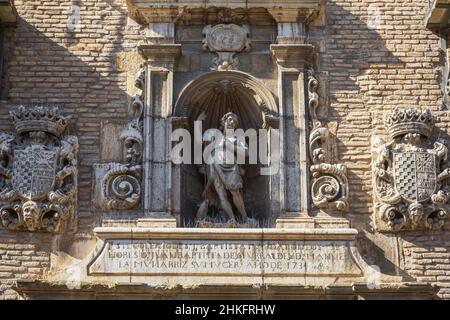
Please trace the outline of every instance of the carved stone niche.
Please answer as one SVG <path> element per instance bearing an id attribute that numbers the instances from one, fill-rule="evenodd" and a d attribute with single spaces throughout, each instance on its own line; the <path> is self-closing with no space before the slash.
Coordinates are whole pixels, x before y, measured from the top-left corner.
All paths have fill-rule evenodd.
<path id="1" fill-rule="evenodd" d="M 64 135 L 69 119 L 61 115 L 59 107 L 43 107 L 39 106 L 28 108 L 21 106 L 10 113 L 16 133 L 0 132 L 0 220 L 3 227 L 10 230 L 19 230 L 57 232 L 73 230 L 76 226 L 77 174 L 77 163 L 78 141 L 76 136 Z"/>
<path id="2" fill-rule="evenodd" d="M 448 149 L 443 143 L 435 140 L 432 135 L 435 120 L 430 111 L 412 108 L 405 110 L 396 109 L 385 117 L 385 127 L 389 137 L 387 141 L 380 137 L 374 137 L 372 142 L 374 196 L 374 214 L 373 218 L 377 231 L 390 232 L 408 230 L 437 229 L 442 228 L 448 215 L 449 184 L 450 170 L 448 160 Z"/>
<path id="3" fill-rule="evenodd" d="M 279 117 L 277 104 L 272 94 L 259 80 L 248 74 L 238 71 L 228 71 L 224 70 L 213 72 L 200 76 L 185 88 L 176 103 L 172 120 L 173 128 L 184 127 L 190 132 L 191 137 L 195 136 L 194 124 L 203 113 L 205 117 L 202 121 L 201 136 L 209 129 L 220 129 L 220 121 L 223 116 L 230 112 L 236 115 L 238 120 L 238 128 L 246 132 L 250 129 L 258 131 L 263 128 L 269 136 L 274 134 L 273 129 L 278 127 Z M 251 164 L 247 161 L 242 166 L 243 199 L 249 217 L 257 220 L 262 224 L 269 224 L 279 213 L 279 174 L 265 175 L 260 173 L 269 166 L 263 163 Z M 173 193 L 172 199 L 174 212 L 179 215 L 182 226 L 198 225 L 198 218 L 196 214 L 203 201 L 205 187 L 209 185 L 208 177 L 206 173 L 208 169 L 203 163 L 199 164 L 192 158 L 191 164 L 185 163 L 174 166 L 173 176 L 175 177 L 173 187 L 177 191 Z M 209 217 L 221 217 L 220 210 L 214 210 L 211 205 Z M 260 137 L 254 135 L 255 141 Z M 198 152 L 202 154 L 202 149 Z"/>

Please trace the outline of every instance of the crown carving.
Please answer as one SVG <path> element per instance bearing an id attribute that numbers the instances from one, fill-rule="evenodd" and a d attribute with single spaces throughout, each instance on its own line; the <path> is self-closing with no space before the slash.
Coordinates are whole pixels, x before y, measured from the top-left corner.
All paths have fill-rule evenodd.
<path id="1" fill-rule="evenodd" d="M 59 107 L 36 106 L 29 108 L 25 108 L 24 106 L 20 106 L 17 110 L 11 111 L 10 115 L 13 121 L 13 124 L 17 133 L 21 134 L 26 132 L 41 131 L 49 133 L 55 136 L 60 137 L 67 127 L 69 118 L 62 116 Z"/>
<path id="2" fill-rule="evenodd" d="M 431 136 L 434 126 L 435 121 L 433 115 L 429 109 L 423 110 L 414 108 L 410 108 L 405 110 L 401 110 L 397 108 L 393 112 L 385 117 L 385 127 L 389 134 L 391 138 L 395 138 L 409 133 L 416 133 L 428 138 Z"/>

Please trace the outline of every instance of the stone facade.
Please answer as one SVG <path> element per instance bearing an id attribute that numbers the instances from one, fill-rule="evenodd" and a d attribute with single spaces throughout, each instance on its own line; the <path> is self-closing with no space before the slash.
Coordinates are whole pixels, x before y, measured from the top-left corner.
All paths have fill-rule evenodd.
<path id="1" fill-rule="evenodd" d="M 356 295 L 386 297 L 409 295 L 425 298 L 426 284 L 437 286 L 438 298 L 450 299 L 450 226 L 447 219 L 436 228 L 408 228 L 392 232 L 376 218 L 378 201 L 374 186 L 374 140 L 378 137 L 389 141 L 384 120 L 395 108 L 429 110 L 437 121 L 429 139 L 450 146 L 450 122 L 442 85 L 446 62 L 438 34 L 423 23 L 429 9 L 427 1 L 395 0 L 354 0 L 298 1 L 298 5 L 316 9 L 302 9 L 300 18 L 285 5 L 285 11 L 276 8 L 243 10 L 241 5 L 233 3 L 224 10 L 196 8 L 188 13 L 182 10 L 138 11 L 133 5 L 147 1 L 98 0 L 68 1 L 16 0 L 17 24 L 5 29 L 4 100 L 0 101 L 0 132 L 14 132 L 9 113 L 19 106 L 59 106 L 63 114 L 71 117 L 65 132 L 66 136 L 76 136 L 78 141 L 76 207 L 72 227 L 59 234 L 0 228 L 0 299 L 34 298 L 33 292 L 44 291 L 47 296 L 79 294 L 93 297 L 100 292 L 115 296 L 99 283 L 86 290 L 79 281 L 89 282 L 91 274 L 120 269 L 104 258 L 105 245 L 124 245 L 119 241 L 134 235 L 137 247 L 141 242 L 170 244 L 176 240 L 191 246 L 191 241 L 217 241 L 230 246 L 240 241 L 251 247 L 264 233 L 259 228 L 241 235 L 236 229 L 218 232 L 212 239 L 204 231 L 194 232 L 183 223 L 195 214 L 203 187 L 194 170 L 173 165 L 168 160 L 168 132 L 173 128 L 190 126 L 186 101 L 202 104 L 210 92 L 197 93 L 205 84 L 225 80 L 240 84 L 236 90 L 244 96 L 249 89 L 254 90 L 255 102 L 246 103 L 261 109 L 262 118 L 250 118 L 253 127 L 264 126 L 283 129 L 289 139 L 283 146 L 285 176 L 281 178 L 260 178 L 247 182 L 245 200 L 249 213 L 255 217 L 269 207 L 276 219 L 262 247 L 284 242 L 302 252 L 305 241 L 323 241 L 317 246 L 346 243 L 341 255 L 358 261 L 335 271 L 337 276 L 319 277 L 323 267 L 314 266 L 319 280 L 304 285 L 323 286 L 343 272 L 347 274 L 343 283 L 357 283 Z M 241 39 L 224 48 L 209 41 L 218 24 L 237 29 Z M 164 276 L 153 276 L 145 269 L 132 272 L 148 286 L 164 283 Z M 372 268 L 380 271 L 387 284 L 372 291 L 367 286 Z M 265 290 L 275 296 L 287 296 L 290 292 L 268 286 Z M 191 283 L 215 284 L 214 274 L 208 278 L 193 278 Z M 246 282 L 264 281 L 264 272 L 255 271 Z M 316 293 L 297 286 L 298 296 L 314 297 Z M 291 286 L 288 280 L 272 279 L 275 285 Z M 311 230 L 301 234 L 292 231 L 280 236 L 279 230 Z M 250 296 L 264 296 L 249 289 L 240 289 Z M 172 295 L 188 296 L 196 294 L 187 290 Z M 219 296 L 220 289 L 201 289 Z M 226 280 L 241 277 L 232 271 Z M 337 289 L 337 297 L 351 295 Z M 160 105 L 159 109 L 144 109 L 149 105 Z M 222 72 L 220 80 L 210 71 Z M 265 194 L 264 201 L 254 195 Z M 159 294 L 141 289 L 144 294 Z M 291 277 L 301 277 L 303 270 Z"/>

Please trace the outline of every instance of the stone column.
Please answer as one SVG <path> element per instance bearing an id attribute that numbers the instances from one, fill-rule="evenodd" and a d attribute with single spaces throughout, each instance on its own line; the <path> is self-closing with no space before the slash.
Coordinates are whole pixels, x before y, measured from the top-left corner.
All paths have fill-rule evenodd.
<path id="1" fill-rule="evenodd" d="M 281 215 L 277 220 L 277 227 L 305 227 L 303 220 L 308 217 L 309 201 L 308 139 L 308 118 L 306 80 L 307 82 L 306 69 L 313 59 L 314 47 L 309 44 L 305 44 L 305 27 L 299 10 L 270 9 L 269 11 L 278 23 L 278 29 L 277 44 L 271 45 L 271 52 L 277 62 L 278 70 L 278 91 L 280 115 L 281 151 L 280 197 Z"/>
<path id="2" fill-rule="evenodd" d="M 172 213 L 171 202 L 172 176 L 172 166 L 170 156 L 171 145 L 170 141 L 171 127 L 170 117 L 173 105 L 173 74 L 175 62 L 181 51 L 181 44 L 174 44 L 174 23 L 164 22 L 160 23 L 149 23 L 149 29 L 147 43 L 139 46 L 139 51 L 146 61 L 145 101 L 144 108 L 144 155 L 143 159 L 144 185 L 144 218 L 139 219 L 138 226 L 147 227 L 176 227 L 176 220 Z"/>
<path id="3" fill-rule="evenodd" d="M 312 203 L 311 184 L 311 165 L 309 151 L 310 142 L 309 122 L 313 119 L 309 119 L 310 112 L 309 107 L 308 77 L 306 69 L 314 65 L 314 46 L 306 44 L 305 23 L 309 11 L 303 12 L 302 10 L 278 8 L 268 10 L 277 21 L 278 27 L 277 44 L 271 45 L 271 51 L 278 65 L 278 90 L 280 114 L 281 152 L 280 197 L 281 215 L 277 220 L 277 228 L 312 228 L 320 226 L 322 228 L 346 228 L 350 226 L 347 220 L 330 216 L 314 217 L 309 216 Z M 323 169 L 328 174 L 327 168 L 336 169 L 336 165 L 327 164 Z"/>
<path id="4" fill-rule="evenodd" d="M 307 217 L 309 202 L 308 142 L 308 129 L 305 84 L 306 79 L 305 70 L 307 61 L 311 58 L 314 49 L 312 45 L 302 44 L 277 44 L 270 47 L 278 65 L 278 88 L 280 115 L 281 157 L 280 201 L 282 215 L 277 221 L 277 227 L 284 227 L 302 217 Z"/>

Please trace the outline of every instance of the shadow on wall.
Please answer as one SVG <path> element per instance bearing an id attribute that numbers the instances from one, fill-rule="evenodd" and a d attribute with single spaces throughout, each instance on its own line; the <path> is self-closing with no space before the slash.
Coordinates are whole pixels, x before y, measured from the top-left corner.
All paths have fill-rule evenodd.
<path id="1" fill-rule="evenodd" d="M 370 87 L 364 79 L 372 76 L 375 81 L 377 76 L 369 74 L 368 70 L 389 69 L 403 69 L 406 65 L 396 55 L 387 48 L 386 40 L 379 33 L 384 31 L 378 27 L 386 23 L 378 18 L 379 11 L 373 5 L 355 7 L 349 2 L 335 0 L 326 2 L 326 19 L 324 27 L 311 27 L 309 31 L 310 35 L 310 42 L 314 44 L 319 51 L 318 70 L 327 73 L 329 96 L 327 108 L 328 121 L 336 121 L 338 125 L 336 140 L 336 147 L 339 156 L 336 162 L 345 164 L 348 169 L 347 175 L 349 180 L 350 210 L 361 214 L 357 219 L 364 219 L 365 225 L 369 226 L 372 198 L 366 182 L 360 177 L 371 171 L 370 141 L 372 120 L 367 109 L 368 96 L 376 88 Z M 352 111 L 360 111 L 356 118 L 348 118 Z"/>
<path id="2" fill-rule="evenodd" d="M 419 232 L 414 232 L 406 233 L 403 237 L 402 244 L 404 248 L 405 270 L 414 277 L 418 281 L 434 283 L 441 287 L 441 294 L 447 294 L 450 292 L 449 287 L 449 278 L 448 274 L 450 254 L 450 227 L 447 225 L 445 233 L 437 231 Z"/>
<path id="3" fill-rule="evenodd" d="M 368 264 L 378 265 L 383 273 L 391 275 L 402 275 L 407 279 L 413 279 L 401 266 L 399 260 L 403 250 L 397 238 L 380 234 L 373 229 L 371 216 L 372 212 L 371 167 L 371 146 L 370 141 L 373 127 L 371 110 L 386 108 L 386 104 L 401 103 L 414 106 L 419 103 L 420 97 L 413 95 L 402 96 L 395 93 L 396 89 L 390 88 L 388 73 L 392 74 L 392 84 L 401 70 L 414 68 L 406 63 L 409 52 L 416 54 L 412 45 L 408 50 L 401 46 L 408 42 L 403 35 L 396 40 L 396 34 L 405 34 L 410 40 L 423 39 L 411 32 L 415 28 L 421 28 L 426 32 L 421 19 L 416 25 L 411 25 L 411 20 L 406 23 L 392 17 L 399 15 L 397 7 L 400 1 L 390 1 L 354 5 L 352 1 L 327 0 L 326 27 L 310 27 L 310 41 L 320 49 L 319 71 L 328 72 L 330 105 L 328 116 L 330 121 L 336 121 L 339 127 L 338 132 L 337 146 L 340 156 L 338 162 L 347 165 L 350 188 L 350 211 L 346 216 L 359 231 L 358 248 Z M 423 62 L 429 62 L 429 68 L 433 70 L 439 64 L 428 55 L 424 55 Z M 417 8 L 412 4 L 406 3 L 406 8 L 409 4 L 416 14 Z M 438 42 L 436 37 L 436 55 L 438 55 Z M 411 19 L 411 15 L 407 14 L 405 19 Z M 397 29 L 394 25 L 403 25 Z M 402 10 L 406 10 L 404 4 Z M 407 31 L 403 31 L 406 25 Z"/>
<path id="4" fill-rule="evenodd" d="M 129 97 L 126 92 L 124 73 L 118 71 L 114 57 L 125 50 L 132 50 L 133 44 L 142 30 L 126 30 L 127 11 L 112 0 L 104 0 L 102 9 L 98 12 L 98 21 L 92 29 L 88 26 L 80 32 L 76 31 L 72 33 L 67 30 L 67 15 L 61 15 L 57 25 L 46 28 L 47 36 L 26 21 L 33 9 L 23 13 L 25 19 L 19 19 L 17 29 L 12 39 L 12 49 L 8 72 L 9 90 L 8 107 L 23 104 L 54 104 L 62 106 L 65 114 L 72 114 L 72 124 L 68 132 L 78 134 L 80 144 L 79 163 L 79 230 L 89 232 L 88 226 L 98 222 L 99 217 L 91 209 L 91 197 L 92 165 L 100 162 L 100 144 L 101 120 L 118 120 L 126 122 Z M 375 29 L 368 27 L 367 22 L 334 2 L 328 0 L 327 28 L 311 28 L 311 41 L 319 48 L 327 48 L 321 53 L 319 71 L 329 71 L 330 85 L 330 94 L 334 107 L 329 109 L 329 121 L 337 120 L 341 127 L 355 125 L 345 123 L 345 119 L 340 116 L 349 110 L 349 104 L 361 105 L 362 111 L 370 89 L 360 84 L 359 79 L 375 65 L 383 64 L 383 68 L 400 69 L 406 65 L 386 48 L 386 43 Z M 367 238 L 364 251 L 368 261 L 376 255 L 376 261 L 385 261 L 386 273 L 396 273 L 395 266 L 384 254 L 385 250 Z M 351 166 L 348 175 L 350 183 L 350 194 L 357 194 L 365 184 Z M 360 230 L 369 232 L 370 216 L 366 214 L 356 217 L 362 222 Z M 50 247 L 55 245 L 47 235 L 28 235 L 22 240 L 33 244 L 32 237 L 42 237 Z M 85 24 L 83 15 L 94 12 L 83 7 L 83 1 L 72 1 L 73 5 L 81 6 L 81 24 Z M 341 154 L 348 155 L 349 151 L 340 141 L 338 147 Z M 2 122 L 10 122 L 4 109 L 1 113 Z M 12 233 L 1 230 L 0 237 L 13 237 Z M 369 155 L 365 162 L 367 171 L 371 171 Z M 358 203 L 358 197 L 352 197 L 351 203 Z M 351 158 L 343 158 L 342 163 L 349 163 Z M 39 1 L 35 1 L 38 13 Z M 369 138 L 366 147 L 370 148 Z M 35 25 L 40 27 L 38 20 Z"/>
<path id="5" fill-rule="evenodd" d="M 326 2 L 326 27 L 310 27 L 310 41 L 320 48 L 320 71 L 329 71 L 330 81 L 330 92 L 334 103 L 339 97 L 339 92 L 355 91 L 359 94 L 364 88 L 358 83 L 358 78 L 364 75 L 366 71 L 374 67 L 379 68 L 401 69 L 406 65 L 400 58 L 387 48 L 386 40 L 381 37 L 380 33 L 386 33 L 384 25 L 389 25 L 390 21 L 381 20 L 382 13 L 376 5 L 360 6 L 357 15 L 338 3 L 342 1 L 330 1 Z M 351 8 L 355 8 L 350 1 L 344 3 Z M 391 5 L 392 10 L 395 10 L 395 6 Z M 389 5 L 380 3 L 379 5 Z"/>
<path id="6" fill-rule="evenodd" d="M 92 232 L 92 225 L 98 225 L 102 214 L 93 211 L 91 195 L 93 172 L 93 164 L 102 162 L 100 145 L 109 141 L 101 142 L 102 121 L 115 120 L 125 124 L 128 120 L 128 105 L 131 98 L 127 93 L 127 78 L 125 70 L 119 70 L 119 55 L 126 51 L 135 51 L 135 46 L 142 33 L 142 27 L 137 25 L 127 26 L 127 12 L 108 0 L 100 3 L 87 3 L 72 1 L 80 6 L 81 28 L 77 27 L 72 32 L 68 27 L 71 2 L 67 0 L 67 8 L 61 4 L 59 13 L 53 13 L 50 19 L 43 16 L 39 7 L 40 1 L 35 1 L 36 5 L 26 9 L 17 4 L 20 17 L 16 29 L 10 39 L 9 65 L 7 77 L 9 85 L 8 99 L 0 113 L 2 128 L 12 131 L 12 124 L 9 118 L 8 111 L 19 105 L 57 105 L 62 107 L 63 113 L 72 117 L 67 133 L 78 135 L 80 147 L 78 161 L 79 172 L 78 209 L 78 233 L 75 237 Z M 38 243 L 42 250 L 46 247 L 54 251 L 66 249 L 73 240 L 70 235 L 64 236 L 25 233 L 19 237 L 14 233 L 0 228 L 0 242 L 7 238 L 14 238 L 16 242 Z M 77 258 L 85 253 L 73 253 Z M 89 9 L 86 5 L 99 7 Z M 139 68 L 130 64 L 129 68 Z"/>

